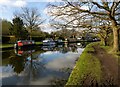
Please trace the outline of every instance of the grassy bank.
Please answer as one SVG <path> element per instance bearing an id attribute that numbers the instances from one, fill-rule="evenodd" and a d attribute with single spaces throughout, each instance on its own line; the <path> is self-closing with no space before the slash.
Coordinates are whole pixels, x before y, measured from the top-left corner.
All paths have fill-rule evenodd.
<path id="1" fill-rule="evenodd" d="M 100 48 L 104 49 L 108 54 L 112 54 L 116 59 L 118 62 L 118 57 L 120 60 L 120 51 L 116 53 L 112 52 L 112 46 L 106 46 L 100 45 Z"/>
<path id="2" fill-rule="evenodd" d="M 118 82 L 118 68 L 117 68 L 119 65 L 118 58 L 120 58 L 119 51 L 116 55 L 114 52 L 111 52 L 112 48 L 112 46 L 103 46 L 98 42 L 94 42 L 96 43 L 92 43 L 88 45 L 87 45 L 85 49 L 80 56 L 80 57 L 76 63 L 76 64 L 67 82 L 65 86 L 74 85 L 79 85 L 84 86 L 89 85 L 93 86 L 92 85 L 96 86 L 97 85 L 103 85 L 101 86 L 107 85 L 105 86 L 110 85 L 116 85 L 120 84 L 116 82 Z M 108 74 L 109 72 L 109 76 Z"/>
<path id="3" fill-rule="evenodd" d="M 35 42 L 36 45 L 40 45 L 44 43 L 41 42 Z"/>
<path id="4" fill-rule="evenodd" d="M 0 48 L 5 48 L 14 47 L 14 44 L 0 44 Z"/>
<path id="5" fill-rule="evenodd" d="M 71 85 L 81 85 L 81 86 L 86 84 L 86 85 L 90 83 L 88 82 L 89 83 L 84 83 L 87 82 L 87 79 L 89 82 L 89 79 L 92 79 L 92 81 L 96 81 L 98 82 L 100 81 L 101 71 L 101 65 L 98 59 L 93 55 L 94 51 L 94 48 L 92 46 L 99 44 L 97 43 L 92 43 L 88 45 L 87 46 L 76 63 L 76 65 L 73 70 L 70 76 L 66 85 L 66 86 Z"/>

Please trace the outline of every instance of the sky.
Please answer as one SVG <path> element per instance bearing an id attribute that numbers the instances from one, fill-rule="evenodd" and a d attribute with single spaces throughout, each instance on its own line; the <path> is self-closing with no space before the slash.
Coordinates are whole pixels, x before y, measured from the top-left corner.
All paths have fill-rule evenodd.
<path id="1" fill-rule="evenodd" d="M 44 26 L 43 30 L 47 32 L 51 32 L 55 30 L 51 28 L 49 22 L 48 22 L 50 18 L 47 14 L 46 9 L 46 8 L 48 4 L 48 3 L 52 3 L 61 2 L 61 0 L 0 0 L 0 18 L 4 19 L 8 19 L 7 20 L 12 22 L 12 20 L 14 17 L 14 13 L 17 12 L 18 12 L 18 13 L 22 11 L 21 8 L 24 7 L 33 8 L 37 8 L 39 12 L 40 13 L 42 18 L 47 20 L 46 21 L 42 26 Z M 83 7 L 84 9 L 87 7 Z"/>
<path id="2" fill-rule="evenodd" d="M 24 7 L 33 8 L 37 8 L 39 12 L 40 13 L 42 18 L 45 19 L 46 19 L 46 22 L 42 25 L 46 27 L 43 29 L 43 30 L 47 32 L 52 32 L 53 30 L 47 26 L 49 26 L 48 20 L 49 22 L 49 17 L 46 13 L 46 8 L 48 4 L 48 3 L 52 2 L 56 2 L 56 0 L 4 0 L 0 0 L 0 18 L 4 19 L 8 19 L 7 20 L 12 22 L 12 20 L 14 17 L 14 13 L 17 12 L 21 12 L 22 11 L 21 8 Z M 58 1 L 60 0 L 57 0 Z"/>
<path id="3" fill-rule="evenodd" d="M 10 21 L 11 21 L 13 17 L 13 13 L 17 11 L 18 12 L 20 12 L 22 7 L 26 7 L 33 8 L 34 7 L 38 9 L 40 13 L 40 14 L 44 16 L 44 12 L 43 12 L 45 8 L 48 3 L 49 2 L 35 2 L 24 0 L 0 0 L 0 10 L 2 14 L 0 14 L 0 17 L 4 19 L 6 19 Z"/>

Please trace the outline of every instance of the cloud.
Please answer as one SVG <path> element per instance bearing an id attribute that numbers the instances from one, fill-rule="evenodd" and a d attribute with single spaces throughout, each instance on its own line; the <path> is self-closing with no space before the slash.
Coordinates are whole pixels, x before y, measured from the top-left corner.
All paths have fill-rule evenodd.
<path id="1" fill-rule="evenodd" d="M 48 14 L 48 10 L 50 10 L 46 7 L 43 11 L 44 14 Z"/>
<path id="2" fill-rule="evenodd" d="M 81 6 L 81 9 L 85 10 L 89 10 L 89 7 L 87 6 Z"/>
<path id="3" fill-rule="evenodd" d="M 27 2 L 20 0 L 16 1 L 14 1 L 16 2 L 12 4 L 17 7 L 22 7 L 26 6 Z"/>
<path id="4" fill-rule="evenodd" d="M 46 2 L 61 2 L 63 0 L 46 0 Z"/>
<path id="5" fill-rule="evenodd" d="M 56 29 L 52 28 L 50 24 L 49 23 L 45 23 L 43 24 L 42 24 L 38 27 L 42 27 L 41 28 L 42 31 L 50 33 L 54 31 L 58 31 Z"/>
<path id="6" fill-rule="evenodd" d="M 62 2 L 62 0 L 26 0 L 29 2 Z"/>
<path id="7" fill-rule="evenodd" d="M 2 6 L 15 7 L 23 7 L 27 5 L 27 2 L 23 0 L 0 0 L 0 5 Z"/>

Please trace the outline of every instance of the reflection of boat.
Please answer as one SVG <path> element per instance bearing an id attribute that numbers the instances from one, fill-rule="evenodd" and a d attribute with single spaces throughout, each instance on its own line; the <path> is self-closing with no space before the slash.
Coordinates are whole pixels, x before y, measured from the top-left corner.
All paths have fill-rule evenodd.
<path id="1" fill-rule="evenodd" d="M 43 40 L 43 45 L 55 45 L 56 44 L 54 40 L 53 42 L 53 39 L 46 39 L 48 40 Z"/>
<path id="2" fill-rule="evenodd" d="M 55 45 L 50 45 L 46 46 L 42 46 L 41 49 L 43 50 L 47 50 L 45 51 L 49 50 L 53 50 L 55 47 Z"/>
<path id="3" fill-rule="evenodd" d="M 63 45 L 57 45 L 58 48 L 63 47 Z"/>
<path id="4" fill-rule="evenodd" d="M 77 43 L 77 45 L 82 47 L 82 44 L 81 43 Z"/>
<path id="5" fill-rule="evenodd" d="M 82 43 L 77 43 L 77 47 L 83 48 L 84 46 L 83 47 Z"/>
<path id="6" fill-rule="evenodd" d="M 56 44 L 63 44 L 63 40 L 59 39 L 55 41 L 58 43 Z"/>
<path id="7" fill-rule="evenodd" d="M 21 40 L 17 41 L 14 45 L 14 49 L 15 48 L 26 46 L 30 46 L 35 44 L 36 43 L 32 40 Z"/>
<path id="8" fill-rule="evenodd" d="M 30 54 L 36 51 L 34 50 L 19 50 L 15 49 L 15 54 L 18 54 L 16 55 L 21 56 L 25 54 Z"/>

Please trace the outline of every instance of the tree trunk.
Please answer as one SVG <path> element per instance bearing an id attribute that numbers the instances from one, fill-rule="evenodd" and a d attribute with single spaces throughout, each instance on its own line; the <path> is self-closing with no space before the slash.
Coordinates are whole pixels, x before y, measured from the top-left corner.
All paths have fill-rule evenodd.
<path id="1" fill-rule="evenodd" d="M 118 30 L 118 38 L 119 48 L 119 52 L 120 50 L 120 27 Z"/>
<path id="2" fill-rule="evenodd" d="M 104 38 L 102 38 L 101 41 L 102 45 L 107 46 L 107 40 Z"/>
<path id="3" fill-rule="evenodd" d="M 113 34 L 113 42 L 114 40 L 113 47 L 113 52 L 118 52 L 120 49 L 120 48 L 119 44 L 120 46 L 119 41 L 119 30 L 115 22 L 116 21 L 112 21 Z"/>
<path id="4" fill-rule="evenodd" d="M 104 45 L 107 46 L 107 39 L 105 37 L 104 41 Z"/>
<path id="5" fill-rule="evenodd" d="M 30 27 L 30 40 L 32 40 L 32 29 Z"/>
<path id="6" fill-rule="evenodd" d="M 30 34 L 30 40 L 32 40 L 32 36 Z"/>

